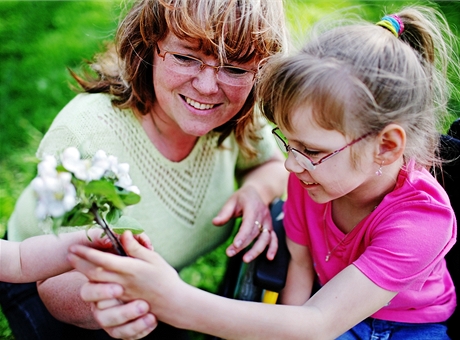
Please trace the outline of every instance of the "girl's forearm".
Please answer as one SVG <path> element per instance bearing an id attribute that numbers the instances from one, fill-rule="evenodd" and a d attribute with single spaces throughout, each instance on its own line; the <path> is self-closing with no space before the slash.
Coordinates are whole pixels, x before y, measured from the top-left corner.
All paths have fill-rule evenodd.
<path id="1" fill-rule="evenodd" d="M 285 338 L 294 339 L 309 339 L 309 333 L 308 320 L 313 320 L 313 313 L 308 313 L 309 308 L 300 306 L 290 306 L 274 305 L 228 299 L 208 293 L 184 283 L 180 290 L 174 290 L 176 298 L 170 299 L 164 310 L 159 312 L 154 306 L 151 311 L 158 316 L 160 320 L 180 328 L 189 329 L 199 332 L 214 335 L 226 339 L 281 339 Z"/>

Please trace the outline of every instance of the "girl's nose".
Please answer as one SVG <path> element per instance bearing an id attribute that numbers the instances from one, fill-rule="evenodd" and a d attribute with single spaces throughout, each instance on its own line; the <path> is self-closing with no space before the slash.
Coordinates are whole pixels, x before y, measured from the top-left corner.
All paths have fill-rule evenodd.
<path id="1" fill-rule="evenodd" d="M 306 171 L 297 161 L 294 156 L 292 152 L 289 152 L 286 159 L 284 164 L 287 171 L 294 173 L 301 173 L 304 171 Z"/>
<path id="2" fill-rule="evenodd" d="M 219 88 L 216 69 L 211 67 L 204 67 L 192 80 L 192 86 L 198 91 L 203 94 L 207 94 L 207 95 L 215 93 L 219 90 Z"/>

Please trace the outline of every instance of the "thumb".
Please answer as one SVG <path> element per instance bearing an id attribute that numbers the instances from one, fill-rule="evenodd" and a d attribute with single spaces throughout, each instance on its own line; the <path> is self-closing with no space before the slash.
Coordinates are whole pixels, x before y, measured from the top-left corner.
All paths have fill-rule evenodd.
<path id="1" fill-rule="evenodd" d="M 121 242 L 126 253 L 131 257 L 140 259 L 145 261 L 150 262 L 152 257 L 153 252 L 140 244 L 133 236 L 132 231 L 125 231 L 121 237 Z"/>
<path id="2" fill-rule="evenodd" d="M 229 221 L 235 214 L 236 206 L 236 201 L 233 195 L 224 205 L 216 217 L 214 217 L 212 221 L 214 225 L 219 226 L 223 225 Z"/>

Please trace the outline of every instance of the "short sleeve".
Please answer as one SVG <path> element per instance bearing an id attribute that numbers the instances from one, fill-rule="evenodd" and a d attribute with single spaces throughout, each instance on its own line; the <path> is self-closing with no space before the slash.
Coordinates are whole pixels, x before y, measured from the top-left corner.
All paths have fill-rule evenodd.
<path id="1" fill-rule="evenodd" d="M 295 175 L 291 173 L 289 177 L 288 184 L 287 198 L 283 207 L 284 211 L 284 225 L 287 237 L 295 243 L 305 246 L 309 246 L 310 242 L 307 231 L 307 222 L 305 218 L 305 210 L 307 206 L 304 195 L 306 194 L 305 190 L 301 188 Z"/>

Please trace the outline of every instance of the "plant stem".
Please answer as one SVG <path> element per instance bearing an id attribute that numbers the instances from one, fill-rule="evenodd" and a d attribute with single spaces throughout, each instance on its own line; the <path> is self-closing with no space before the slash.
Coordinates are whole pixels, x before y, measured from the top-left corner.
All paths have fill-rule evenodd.
<path id="1" fill-rule="evenodd" d="M 104 219 L 99 215 L 98 208 L 96 204 L 92 204 L 91 210 L 95 217 L 96 221 L 103 229 L 109 238 L 114 248 L 120 256 L 127 256 L 127 255 L 122 246 L 119 240 L 113 233 Z"/>

